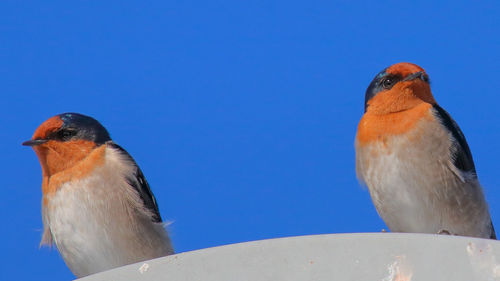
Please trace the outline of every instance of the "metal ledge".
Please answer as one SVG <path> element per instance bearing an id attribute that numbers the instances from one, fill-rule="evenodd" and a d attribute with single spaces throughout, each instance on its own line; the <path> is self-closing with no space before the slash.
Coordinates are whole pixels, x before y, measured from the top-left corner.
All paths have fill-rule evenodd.
<path id="1" fill-rule="evenodd" d="M 149 281 L 155 280 L 174 281 L 271 281 L 348 280 L 359 281 L 370 280 L 391 281 L 446 280 L 461 281 L 500 280 L 500 241 L 441 235 L 390 233 L 382 233 L 366 234 L 340 234 L 305 236 L 257 241 L 210 248 L 174 255 L 126 266 L 86 277 L 78 280 L 85 281 L 120 281 L 124 280 Z"/>

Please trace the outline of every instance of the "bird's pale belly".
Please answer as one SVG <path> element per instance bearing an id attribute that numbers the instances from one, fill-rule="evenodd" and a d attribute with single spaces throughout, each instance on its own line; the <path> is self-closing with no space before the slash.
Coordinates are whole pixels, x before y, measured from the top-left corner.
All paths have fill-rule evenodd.
<path id="1" fill-rule="evenodd" d="M 414 132 L 401 136 L 391 136 L 381 141 L 361 146 L 357 145 L 357 170 L 358 174 L 368 187 L 376 209 L 391 230 L 397 232 L 435 233 L 443 231 L 459 235 L 489 237 L 489 216 L 478 181 L 464 182 L 450 169 L 450 142 L 437 141 L 450 138 L 440 135 L 446 133 L 436 128 L 426 135 L 418 131 L 418 126 Z"/>
<path id="2" fill-rule="evenodd" d="M 441 192 L 442 186 L 437 177 L 427 177 L 418 171 L 417 165 L 408 159 L 397 159 L 398 157 L 394 155 L 384 155 L 372 160 L 370 171 L 371 176 L 367 177 L 367 183 L 373 200 L 377 210 L 392 231 L 399 232 L 413 232 L 436 233 L 445 228 L 450 227 L 446 220 L 444 213 L 446 211 L 445 202 L 436 202 L 435 194 Z M 434 165 L 433 170 L 441 168 Z"/>
<path id="3" fill-rule="evenodd" d="M 58 249 L 68 266 L 75 275 L 81 276 L 140 261 L 167 255 L 173 253 L 166 233 L 161 224 L 154 224 L 146 218 L 135 218 L 136 225 L 131 225 L 129 216 L 137 216 L 136 211 L 127 208 L 127 203 L 122 201 L 123 197 L 108 189 L 107 194 L 103 194 L 106 188 L 93 189 L 67 184 L 50 197 L 45 212 L 46 220 L 54 241 Z"/>

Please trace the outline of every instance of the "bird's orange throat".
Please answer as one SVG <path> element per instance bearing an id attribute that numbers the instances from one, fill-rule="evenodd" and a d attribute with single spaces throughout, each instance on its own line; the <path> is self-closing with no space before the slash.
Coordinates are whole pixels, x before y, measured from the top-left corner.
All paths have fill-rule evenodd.
<path id="1" fill-rule="evenodd" d="M 94 142 L 78 140 L 78 141 L 59 142 L 57 141 L 49 141 L 43 145 L 35 146 L 34 149 L 39 159 L 42 169 L 43 176 L 51 176 L 67 169 L 73 166 L 91 153 L 95 146 Z"/>
<path id="2" fill-rule="evenodd" d="M 436 103 L 428 84 L 420 80 L 413 80 L 411 81 L 406 81 L 396 84 L 392 89 L 380 92 L 371 99 L 368 102 L 367 112 L 374 114 L 389 114 L 411 109 L 418 106 L 421 102 L 432 104 Z"/>
<path id="3" fill-rule="evenodd" d="M 374 141 L 385 141 L 387 137 L 406 133 L 415 127 L 419 121 L 427 119 L 431 121 L 433 117 L 431 112 L 432 104 L 421 101 L 417 105 L 412 107 L 409 109 L 391 113 L 382 114 L 378 114 L 368 111 L 363 116 L 359 124 L 356 139 L 358 144 L 362 145 Z"/>
<path id="4" fill-rule="evenodd" d="M 103 164 L 105 155 L 105 145 L 96 148 L 95 143 L 89 141 L 79 140 L 64 142 L 50 141 L 44 144 L 34 147 L 42 168 L 43 179 L 42 186 L 42 190 L 45 196 L 56 191 L 63 183 L 82 178 L 89 174 L 94 168 Z"/>
<path id="5" fill-rule="evenodd" d="M 431 92 L 429 84 L 419 80 L 411 80 L 397 83 L 392 89 L 380 92 L 368 101 L 368 106 L 359 124 L 357 136 L 358 145 L 373 141 L 384 141 L 388 136 L 402 134 L 407 132 L 416 126 L 417 123 L 424 118 L 432 118 L 430 109 L 436 102 Z"/>

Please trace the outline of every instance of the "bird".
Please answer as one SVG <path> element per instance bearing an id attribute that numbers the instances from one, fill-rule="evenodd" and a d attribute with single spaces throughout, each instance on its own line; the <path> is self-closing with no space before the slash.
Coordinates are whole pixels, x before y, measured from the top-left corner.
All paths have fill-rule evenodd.
<path id="1" fill-rule="evenodd" d="M 78 113 L 62 113 L 48 119 L 36 129 L 31 139 L 21 144 L 31 146 L 36 153 L 42 169 L 42 218 L 44 229 L 40 245 L 55 245 L 68 267 L 77 277 L 81 277 L 129 264 L 173 254 L 173 247 L 160 215 L 157 202 L 140 168 L 128 152 L 113 141 L 105 127 L 94 118 Z"/>
<path id="2" fill-rule="evenodd" d="M 496 239 L 496 235 L 482 188 L 479 182 L 471 152 L 464 135 L 455 121 L 436 101 L 431 91 L 429 76 L 424 69 L 415 64 L 404 62 L 389 66 L 377 74 L 366 90 L 365 97 L 364 113 L 358 125 L 355 141 L 355 151 L 356 173 L 361 184 L 366 185 L 378 213 L 392 232 L 429 233 Z"/>

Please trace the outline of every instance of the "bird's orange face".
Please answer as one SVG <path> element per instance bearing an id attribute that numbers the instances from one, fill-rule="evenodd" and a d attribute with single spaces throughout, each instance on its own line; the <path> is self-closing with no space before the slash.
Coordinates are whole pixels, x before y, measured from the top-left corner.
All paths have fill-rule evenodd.
<path id="1" fill-rule="evenodd" d="M 67 130 L 62 130 L 64 122 L 59 116 L 54 116 L 43 123 L 37 128 L 31 140 L 23 144 L 32 146 L 37 155 L 41 165 L 43 176 L 48 177 L 72 167 L 78 162 L 88 156 L 97 145 L 93 142 L 88 140 L 78 139 L 64 139 L 71 135 Z"/>
<path id="2" fill-rule="evenodd" d="M 398 63 L 387 68 L 382 71 L 375 77 L 366 91 L 365 102 L 365 113 L 359 123 L 356 140 L 360 145 L 377 141 L 385 142 L 387 136 L 391 136 L 404 134 L 414 128 L 423 119 L 431 120 L 430 110 L 436 103 L 430 89 L 429 79 L 424 69 L 414 64 L 408 63 Z"/>
<path id="3" fill-rule="evenodd" d="M 31 140 L 24 142 L 23 145 L 31 146 L 37 154 L 43 172 L 42 189 L 44 195 L 50 194 L 56 191 L 66 182 L 83 178 L 104 163 L 106 147 L 104 144 L 111 140 L 108 132 L 98 121 L 91 117 L 76 113 L 63 113 L 50 118 L 42 123 L 35 131 Z M 43 204 L 47 203 L 45 195 Z"/>
<path id="4" fill-rule="evenodd" d="M 431 104 L 436 104 L 430 88 L 429 79 L 424 69 L 414 64 L 408 63 L 398 63 L 387 68 L 378 74 L 371 83 L 367 90 L 365 98 L 365 112 L 378 115 L 399 112 L 414 108 L 424 102 Z"/>

